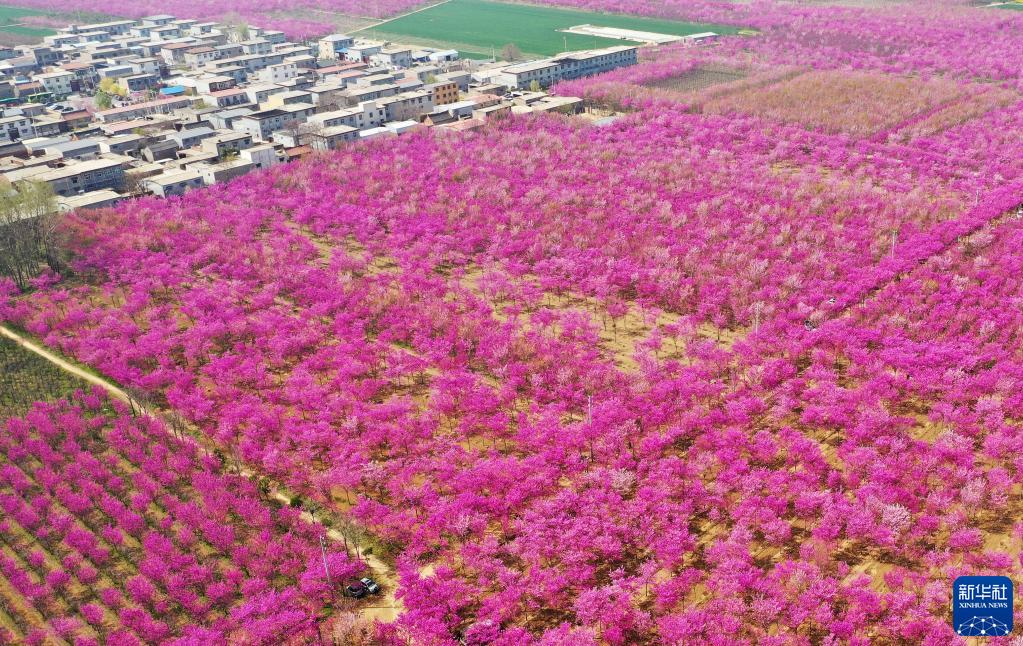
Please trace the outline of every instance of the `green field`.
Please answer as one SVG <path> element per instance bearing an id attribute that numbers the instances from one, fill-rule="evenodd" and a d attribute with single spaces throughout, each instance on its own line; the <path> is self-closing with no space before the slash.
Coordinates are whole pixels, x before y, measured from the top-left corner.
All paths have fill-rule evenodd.
<path id="1" fill-rule="evenodd" d="M 36 15 L 46 15 L 47 12 L 20 7 L 6 6 L 0 5 L 0 25 L 3 25 L 20 22 L 23 17 Z"/>
<path id="2" fill-rule="evenodd" d="M 40 37 L 55 34 L 55 30 L 43 27 L 16 25 L 0 25 L 0 31 L 19 35 Z"/>
<path id="3" fill-rule="evenodd" d="M 20 24 L 25 17 L 39 15 L 50 15 L 48 12 L 19 7 L 5 6 L 0 5 L 0 32 L 22 36 L 39 38 L 56 33 L 53 29 L 42 27 Z"/>
<path id="4" fill-rule="evenodd" d="M 77 389 L 88 391 L 90 385 L 65 372 L 45 359 L 27 350 L 5 337 L 0 337 L 0 421 L 8 417 L 22 415 L 30 409 L 33 402 L 43 400 L 49 401 L 70 396 Z"/>
<path id="5" fill-rule="evenodd" d="M 624 44 L 628 41 L 562 33 L 557 30 L 581 24 L 631 29 L 676 35 L 684 35 L 701 32 L 734 33 L 738 30 L 733 27 L 644 18 L 617 14 L 609 14 L 478 0 L 450 0 L 442 4 L 392 20 L 358 32 L 359 36 L 386 39 L 426 46 L 442 46 L 455 48 L 463 52 L 489 55 L 493 49 L 498 51 L 507 44 L 515 44 L 525 55 L 548 56 L 568 50 L 590 49 Z"/>

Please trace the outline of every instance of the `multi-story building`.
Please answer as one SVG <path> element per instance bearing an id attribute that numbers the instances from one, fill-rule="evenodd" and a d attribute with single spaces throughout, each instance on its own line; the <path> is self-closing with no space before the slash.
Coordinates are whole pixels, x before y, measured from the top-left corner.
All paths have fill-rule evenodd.
<path id="1" fill-rule="evenodd" d="M 160 27 L 152 28 L 150 31 L 150 37 L 159 41 L 170 41 L 182 37 L 182 29 L 175 25 L 166 25 Z"/>
<path id="2" fill-rule="evenodd" d="M 200 47 L 194 40 L 187 42 L 177 42 L 164 45 L 160 50 L 160 54 L 168 66 L 175 66 L 181 64 L 186 64 L 186 53 Z"/>
<path id="3" fill-rule="evenodd" d="M 142 146 L 145 141 L 144 137 L 134 134 L 124 134 L 99 140 L 100 151 L 104 153 L 135 156 L 140 154 Z"/>
<path id="4" fill-rule="evenodd" d="M 174 141 L 178 144 L 178 148 L 182 150 L 197 146 L 204 140 L 215 136 L 215 131 L 211 128 L 203 126 L 200 127 L 184 129 L 168 136 L 168 140 Z"/>
<path id="5" fill-rule="evenodd" d="M 262 103 L 260 107 L 268 109 L 269 108 L 282 107 L 302 103 L 315 105 L 311 94 L 306 91 L 295 90 L 276 93 L 271 95 Z"/>
<path id="6" fill-rule="evenodd" d="M 57 71 L 34 75 L 33 79 L 41 83 L 45 90 L 51 93 L 58 98 L 66 97 L 73 92 L 73 82 L 75 79 L 75 73 L 63 70 Z"/>
<path id="7" fill-rule="evenodd" d="M 203 174 L 193 169 L 175 172 L 158 174 L 142 180 L 144 187 L 155 195 L 166 197 L 185 194 L 189 190 L 200 188 L 204 185 Z"/>
<path id="8" fill-rule="evenodd" d="M 128 62 L 135 74 L 147 74 L 154 75 L 158 77 L 161 75 L 161 59 L 154 57 L 139 57 Z"/>
<path id="9" fill-rule="evenodd" d="M 44 153 L 48 155 L 59 155 L 62 159 L 69 160 L 85 160 L 94 159 L 101 153 L 100 141 L 96 139 L 79 139 L 77 140 L 59 141 L 43 147 Z"/>
<path id="10" fill-rule="evenodd" d="M 617 46 L 604 49 L 563 53 L 555 56 L 552 60 L 556 61 L 559 65 L 559 80 L 568 80 L 606 72 L 619 67 L 634 65 L 638 63 L 638 46 Z"/>
<path id="11" fill-rule="evenodd" d="M 249 133 L 255 141 L 266 142 L 270 140 L 273 133 L 290 125 L 305 122 L 315 111 L 315 107 L 310 104 L 297 104 L 287 106 L 258 111 L 235 119 L 231 128 L 237 131 Z"/>
<path id="12" fill-rule="evenodd" d="M 118 79 L 118 85 L 130 93 L 139 92 L 155 88 L 159 85 L 160 81 L 158 76 L 151 74 L 137 74 Z"/>
<path id="13" fill-rule="evenodd" d="M 393 46 L 388 46 L 380 49 L 379 52 L 372 54 L 368 57 L 370 61 L 377 64 L 394 68 L 406 68 L 412 66 L 412 50 L 408 48 Z"/>
<path id="14" fill-rule="evenodd" d="M 204 182 L 207 186 L 228 181 L 248 173 L 255 170 L 255 166 L 248 160 L 237 158 L 214 163 L 209 163 L 199 164 L 194 167 L 197 172 L 201 173 Z"/>
<path id="15" fill-rule="evenodd" d="M 275 94 L 282 93 L 286 91 L 285 87 L 275 84 L 255 84 L 244 89 L 250 103 L 259 104 L 266 102 L 269 97 Z"/>
<path id="16" fill-rule="evenodd" d="M 13 115 L 0 118 L 0 141 L 4 142 L 8 142 L 31 138 L 37 136 L 31 119 L 23 115 Z"/>
<path id="17" fill-rule="evenodd" d="M 237 153 L 244 149 L 252 147 L 253 143 L 252 137 L 249 133 L 227 131 L 218 133 L 214 136 L 203 140 L 200 145 L 202 150 L 215 153 L 219 159 L 230 153 Z"/>
<path id="18" fill-rule="evenodd" d="M 280 84 L 296 78 L 300 75 L 296 64 L 292 62 L 283 62 L 277 64 L 269 65 L 258 72 L 258 78 L 262 81 L 266 83 Z"/>
<path id="19" fill-rule="evenodd" d="M 176 20 L 175 16 L 166 14 L 160 14 L 156 15 L 152 15 L 141 18 L 142 24 L 157 27 L 167 25 Z"/>
<path id="20" fill-rule="evenodd" d="M 216 50 L 212 47 L 205 45 L 187 50 L 184 54 L 184 61 L 186 65 L 193 68 L 197 68 L 202 66 L 217 59 Z"/>
<path id="21" fill-rule="evenodd" d="M 513 89 L 525 89 L 536 83 L 545 88 L 556 82 L 604 72 L 620 67 L 637 64 L 638 60 L 638 46 L 616 46 L 611 48 L 565 53 L 546 59 L 513 65 L 504 68 L 492 77 L 493 81 Z"/>
<path id="22" fill-rule="evenodd" d="M 339 148 L 347 142 L 358 140 L 359 136 L 359 130 L 353 127 L 344 125 L 337 125 L 312 132 L 307 135 L 308 143 L 314 150 L 323 151 L 334 150 Z"/>
<path id="23" fill-rule="evenodd" d="M 318 42 L 318 54 L 320 59 L 331 60 L 345 58 L 348 49 L 354 45 L 354 39 L 349 36 L 342 34 L 332 34 L 321 38 Z"/>
<path id="24" fill-rule="evenodd" d="M 370 60 L 370 57 L 381 52 L 385 44 L 378 42 L 364 41 L 360 41 L 348 47 L 344 54 L 344 59 L 355 62 L 366 62 Z"/>
<path id="25" fill-rule="evenodd" d="M 382 125 L 387 119 L 385 109 L 373 101 L 366 101 L 355 107 L 315 114 L 308 118 L 308 123 L 325 129 L 343 125 L 360 130 Z"/>
<path id="26" fill-rule="evenodd" d="M 104 122 L 131 120 L 155 114 L 168 114 L 175 110 L 189 107 L 192 99 L 185 97 L 180 98 L 164 99 L 146 102 L 107 110 L 96 113 L 96 117 L 99 121 Z"/>
<path id="27" fill-rule="evenodd" d="M 392 84 L 349 87 L 342 94 L 345 99 L 347 104 L 353 106 L 365 101 L 376 100 L 397 94 L 399 90 L 397 84 Z"/>
<path id="28" fill-rule="evenodd" d="M 458 85 L 451 81 L 432 83 L 425 86 L 426 91 L 430 93 L 431 99 L 434 106 L 453 103 L 458 101 L 460 96 Z"/>
<path id="29" fill-rule="evenodd" d="M 271 53 L 273 50 L 273 45 L 269 42 L 271 41 L 261 38 L 260 38 L 243 41 L 239 44 L 241 47 L 244 54 L 249 55 L 265 55 Z"/>
<path id="30" fill-rule="evenodd" d="M 56 195 L 65 196 L 72 196 L 80 193 L 104 189 L 119 190 L 123 188 L 124 180 L 124 171 L 122 162 L 115 159 L 96 159 L 74 163 L 61 168 L 57 168 L 35 176 L 33 179 L 45 182 L 50 185 Z"/>
<path id="31" fill-rule="evenodd" d="M 258 169 L 266 169 L 281 163 L 276 148 L 270 144 L 259 144 L 240 150 L 239 154 L 240 158 L 249 161 Z"/>
<path id="32" fill-rule="evenodd" d="M 199 97 L 208 104 L 220 108 L 230 107 L 250 103 L 248 95 L 244 89 L 238 88 L 232 88 L 205 94 L 200 94 Z"/>
<path id="33" fill-rule="evenodd" d="M 377 100 L 377 104 L 384 109 L 387 121 L 398 121 L 417 120 L 419 116 L 430 113 L 434 107 L 430 92 L 426 90 L 418 90 L 411 92 L 406 92 Z"/>

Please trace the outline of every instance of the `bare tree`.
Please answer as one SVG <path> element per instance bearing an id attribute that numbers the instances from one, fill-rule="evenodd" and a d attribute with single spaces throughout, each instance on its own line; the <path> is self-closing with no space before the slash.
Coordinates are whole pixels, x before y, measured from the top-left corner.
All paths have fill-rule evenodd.
<path id="1" fill-rule="evenodd" d="M 518 46 L 510 42 L 501 49 L 501 56 L 505 61 L 513 62 L 522 58 L 522 53 Z"/>
<path id="2" fill-rule="evenodd" d="M 334 618 L 331 629 L 331 636 L 333 644 L 344 644 L 348 646 L 368 646 L 374 642 L 373 623 L 362 617 L 356 612 L 340 612 Z"/>
<path id="3" fill-rule="evenodd" d="M 20 289 L 26 289 L 29 281 L 46 265 L 56 272 L 64 268 L 64 262 L 58 238 L 59 217 L 52 188 L 44 182 L 19 182 L 0 186 L 0 274 L 12 278 Z"/>
<path id="4" fill-rule="evenodd" d="M 125 193 L 133 197 L 137 197 L 148 194 L 149 190 L 146 186 L 145 179 L 138 174 L 129 173 L 125 175 L 124 188 Z"/>

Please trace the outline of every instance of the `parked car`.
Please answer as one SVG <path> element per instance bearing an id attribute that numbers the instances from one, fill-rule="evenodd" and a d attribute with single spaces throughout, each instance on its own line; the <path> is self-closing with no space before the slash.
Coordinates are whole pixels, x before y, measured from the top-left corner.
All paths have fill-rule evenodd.
<path id="1" fill-rule="evenodd" d="M 368 578 L 363 578 L 359 581 L 363 584 L 370 594 L 377 594 L 380 592 L 380 588 L 379 584 L 372 579 L 367 577 Z"/>
<path id="2" fill-rule="evenodd" d="M 360 599 L 366 597 L 370 592 L 367 586 L 363 582 L 359 581 L 350 585 L 345 588 L 345 595 L 353 598 Z"/>

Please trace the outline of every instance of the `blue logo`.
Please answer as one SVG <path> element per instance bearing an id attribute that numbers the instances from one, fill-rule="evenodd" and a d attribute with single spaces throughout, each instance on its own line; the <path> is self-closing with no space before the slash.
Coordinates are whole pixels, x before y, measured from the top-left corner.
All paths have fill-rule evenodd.
<path id="1" fill-rule="evenodd" d="M 1010 634 L 1013 629 L 1013 582 L 1006 576 L 961 576 L 954 581 L 952 593 L 953 627 L 958 635 L 978 637 L 1003 636 Z"/>

